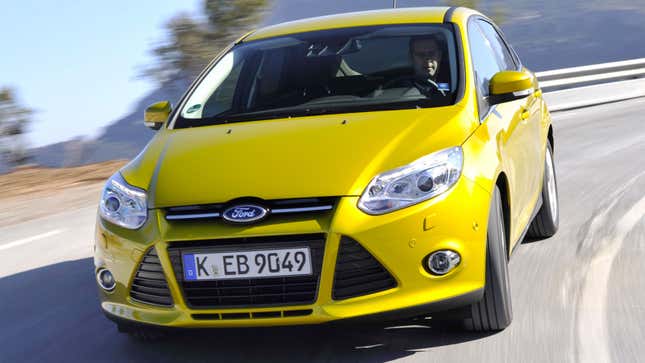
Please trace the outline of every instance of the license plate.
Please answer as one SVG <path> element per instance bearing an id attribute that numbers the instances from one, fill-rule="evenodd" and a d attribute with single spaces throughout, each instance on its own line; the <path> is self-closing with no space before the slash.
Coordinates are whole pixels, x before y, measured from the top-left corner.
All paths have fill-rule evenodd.
<path id="1" fill-rule="evenodd" d="M 183 255 L 184 279 L 188 281 L 207 280 L 217 280 L 243 278 L 265 278 L 285 276 L 312 275 L 310 251 L 308 247 L 298 248 L 278 249 L 213 253 L 188 253 Z"/>

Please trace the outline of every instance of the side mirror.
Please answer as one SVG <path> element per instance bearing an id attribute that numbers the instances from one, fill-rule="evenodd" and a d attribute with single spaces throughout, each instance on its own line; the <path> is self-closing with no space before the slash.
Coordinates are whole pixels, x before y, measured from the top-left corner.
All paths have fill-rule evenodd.
<path id="1" fill-rule="evenodd" d="M 146 108 L 144 112 L 144 124 L 148 127 L 154 130 L 159 130 L 162 126 L 164 122 L 166 122 L 171 113 L 172 109 L 171 105 L 169 101 L 162 101 L 153 104 Z"/>
<path id="2" fill-rule="evenodd" d="M 510 101 L 523 98 L 529 96 L 533 90 L 534 86 L 533 75 L 527 71 L 501 71 L 494 75 L 489 84 L 489 101 L 491 105 Z"/>

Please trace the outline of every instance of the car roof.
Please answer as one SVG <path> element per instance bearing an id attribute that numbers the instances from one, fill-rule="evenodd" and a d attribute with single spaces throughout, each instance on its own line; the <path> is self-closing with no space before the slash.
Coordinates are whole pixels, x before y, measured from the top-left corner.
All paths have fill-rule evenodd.
<path id="1" fill-rule="evenodd" d="M 451 7 L 418 7 L 416 8 L 404 8 L 388 9 L 354 12 L 332 15 L 310 18 L 273 25 L 259 29 L 249 34 L 243 41 L 249 41 L 266 38 L 298 33 L 321 30 L 376 25 L 420 23 L 443 23 L 445 14 Z"/>

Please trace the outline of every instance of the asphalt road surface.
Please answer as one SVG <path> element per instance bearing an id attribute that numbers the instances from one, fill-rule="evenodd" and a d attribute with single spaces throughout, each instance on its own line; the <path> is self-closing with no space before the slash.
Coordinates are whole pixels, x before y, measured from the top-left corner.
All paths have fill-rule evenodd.
<path id="1" fill-rule="evenodd" d="M 554 114 L 556 163 L 560 191 L 561 211 L 560 231 L 555 237 L 540 241 L 526 241 L 516 249 L 510 263 L 514 319 L 510 328 L 495 334 L 477 334 L 452 331 L 429 320 L 421 325 L 378 327 L 326 328 L 310 327 L 205 331 L 182 333 L 160 343 L 142 343 L 119 333 L 100 313 L 92 270 L 91 250 L 95 208 L 85 208 L 0 228 L 0 362 L 58 361 L 63 362 L 112 361 L 172 362 L 177 361 L 298 361 L 382 362 L 396 360 L 418 362 L 634 362 L 645 357 L 645 282 L 645 165 L 645 98 Z"/>

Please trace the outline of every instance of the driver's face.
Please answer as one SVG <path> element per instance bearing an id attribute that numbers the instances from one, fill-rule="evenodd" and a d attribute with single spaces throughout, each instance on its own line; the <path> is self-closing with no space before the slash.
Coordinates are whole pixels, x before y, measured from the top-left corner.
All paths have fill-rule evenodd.
<path id="1" fill-rule="evenodd" d="M 412 47 L 412 55 L 415 71 L 417 75 L 427 77 L 433 77 L 437 74 L 442 54 L 437 43 L 434 39 L 421 39 L 413 42 Z"/>

